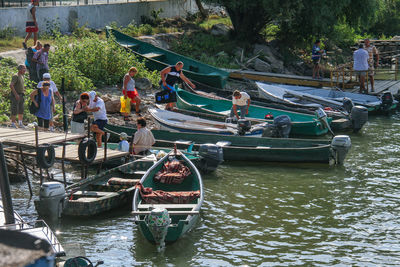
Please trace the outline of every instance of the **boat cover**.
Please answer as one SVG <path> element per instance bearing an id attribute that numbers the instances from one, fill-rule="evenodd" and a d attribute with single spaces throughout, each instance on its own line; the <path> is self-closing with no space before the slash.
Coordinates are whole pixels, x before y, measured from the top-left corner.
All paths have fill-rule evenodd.
<path id="1" fill-rule="evenodd" d="M 142 184 L 138 183 L 135 187 L 139 189 L 139 191 L 144 203 L 151 204 L 190 204 L 194 200 L 200 197 L 200 190 L 194 191 L 167 191 L 157 190 L 153 191 L 152 188 L 144 188 Z"/>

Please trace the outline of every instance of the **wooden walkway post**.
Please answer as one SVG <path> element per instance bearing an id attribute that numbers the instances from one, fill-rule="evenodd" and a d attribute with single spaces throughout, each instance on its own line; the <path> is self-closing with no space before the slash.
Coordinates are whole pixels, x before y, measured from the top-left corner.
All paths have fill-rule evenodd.
<path id="1" fill-rule="evenodd" d="M 35 138 L 36 154 L 39 146 L 38 128 L 38 127 L 39 126 L 35 125 Z M 42 185 L 43 181 L 43 174 L 42 169 L 39 165 L 40 181 L 40 185 Z"/>
<path id="2" fill-rule="evenodd" d="M 8 170 L 6 164 L 6 160 L 4 154 L 3 145 L 0 141 L 0 190 L 2 198 L 3 208 L 4 210 L 5 224 L 14 224 L 15 222 L 13 207 L 10 189 L 9 179 L 8 174 Z"/>
<path id="3" fill-rule="evenodd" d="M 31 198 L 33 195 L 33 194 L 31 185 L 28 172 L 26 164 L 24 158 L 24 153 L 23 155 L 22 147 L 20 146 L 18 146 L 20 152 L 21 160 L 22 164 L 24 169 L 25 175 L 27 182 Z"/>

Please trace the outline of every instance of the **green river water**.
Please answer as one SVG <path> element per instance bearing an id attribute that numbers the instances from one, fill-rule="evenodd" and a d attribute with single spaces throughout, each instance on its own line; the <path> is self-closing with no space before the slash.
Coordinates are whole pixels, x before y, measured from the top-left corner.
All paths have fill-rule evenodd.
<path id="1" fill-rule="evenodd" d="M 128 209 L 89 219 L 65 220 L 51 224 L 70 257 L 85 253 L 92 260 L 104 260 L 106 266 L 253 266 L 314 265 L 318 266 L 337 265 L 376 266 L 400 265 L 400 171 L 399 167 L 400 151 L 400 114 L 387 117 L 372 117 L 360 134 L 352 135 L 352 148 L 343 167 L 263 164 L 249 163 L 224 164 L 214 174 L 204 176 L 205 198 L 200 220 L 195 229 L 177 242 L 169 245 L 161 254 L 141 236 L 133 221 Z M 15 209 L 26 219 L 36 219 L 37 215 L 25 184 L 12 186 Z M 40 188 L 35 180 L 35 191 Z"/>

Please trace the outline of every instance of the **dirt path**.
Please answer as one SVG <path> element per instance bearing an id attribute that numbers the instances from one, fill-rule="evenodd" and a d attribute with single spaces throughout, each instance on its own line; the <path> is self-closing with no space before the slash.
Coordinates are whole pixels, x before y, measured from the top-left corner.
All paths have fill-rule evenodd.
<path id="1" fill-rule="evenodd" d="M 25 64 L 26 55 L 25 54 L 25 50 L 21 49 L 16 49 L 18 50 L 12 50 L 0 53 L 0 57 L 6 58 L 9 57 L 13 58 L 16 60 L 17 64 Z"/>

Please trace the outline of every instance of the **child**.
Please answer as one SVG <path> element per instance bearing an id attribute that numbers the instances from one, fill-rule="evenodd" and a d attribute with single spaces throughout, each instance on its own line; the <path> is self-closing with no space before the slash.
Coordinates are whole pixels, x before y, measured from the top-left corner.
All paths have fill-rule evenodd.
<path id="1" fill-rule="evenodd" d="M 119 151 L 128 152 L 129 152 L 129 144 L 127 140 L 128 136 L 125 132 L 121 132 L 120 136 L 120 140 L 122 141 L 119 142 L 118 149 Z"/>

